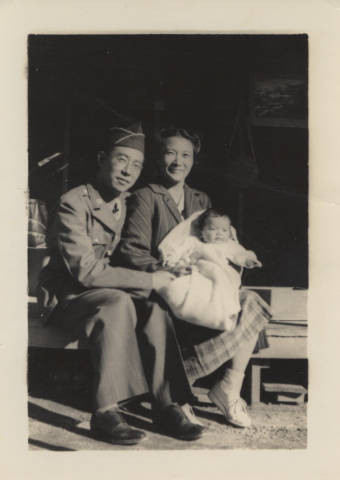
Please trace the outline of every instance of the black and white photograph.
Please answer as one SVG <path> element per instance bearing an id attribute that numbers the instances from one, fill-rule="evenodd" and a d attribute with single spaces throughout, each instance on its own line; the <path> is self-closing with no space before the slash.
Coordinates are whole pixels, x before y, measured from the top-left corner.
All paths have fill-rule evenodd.
<path id="1" fill-rule="evenodd" d="M 308 358 L 307 351 L 308 243 L 308 34 L 33 34 L 27 36 L 28 94 L 28 344 L 27 348 L 28 440 L 30 450 L 70 451 L 89 450 L 144 450 L 307 449 Z"/>

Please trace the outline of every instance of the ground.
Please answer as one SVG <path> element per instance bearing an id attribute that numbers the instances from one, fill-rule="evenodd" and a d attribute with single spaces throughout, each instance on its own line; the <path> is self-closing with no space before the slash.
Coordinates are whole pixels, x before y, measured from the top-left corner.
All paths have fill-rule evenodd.
<path id="1" fill-rule="evenodd" d="M 280 404 L 261 403 L 249 409 L 253 424 L 251 428 L 241 429 L 226 425 L 218 409 L 208 402 L 206 396 L 199 396 L 199 401 L 194 407 L 197 416 L 207 428 L 202 438 L 194 442 L 185 442 L 159 434 L 153 430 L 149 403 L 145 400 L 124 407 L 124 414 L 131 425 L 146 431 L 147 437 L 141 444 L 131 447 L 114 446 L 104 442 L 98 441 L 91 437 L 89 426 L 91 403 L 91 364 L 88 352 L 72 351 L 51 351 L 43 349 L 30 349 L 28 358 L 29 420 L 29 447 L 34 450 L 115 450 L 198 449 L 301 449 L 306 448 L 307 438 L 306 404 Z M 306 375 L 306 367 L 293 362 L 289 369 L 289 362 L 283 362 L 279 369 L 272 369 L 275 378 L 283 378 L 284 373 L 291 379 L 295 371 L 296 383 L 303 384 L 303 379 Z M 246 381 L 243 397 L 249 400 L 247 393 L 249 386 Z"/>
<path id="2" fill-rule="evenodd" d="M 135 449 L 139 450 L 172 449 L 229 449 L 236 448 L 259 449 L 299 449 L 306 448 L 307 433 L 306 428 L 306 405 L 272 405 L 260 404 L 251 408 L 250 412 L 253 422 L 252 427 L 245 429 L 234 428 L 225 424 L 222 417 L 216 408 L 210 404 L 204 403 L 198 404 L 195 409 L 197 415 L 207 429 L 203 437 L 196 442 L 185 442 L 161 435 L 153 431 L 150 416 L 150 405 L 144 401 L 139 408 L 133 408 L 133 411 L 125 412 L 126 417 L 130 424 L 143 429 L 147 432 L 147 438 L 143 440 L 141 444 L 131 447 L 114 446 L 91 438 L 89 427 L 90 413 L 50 400 L 30 397 L 29 402 L 29 443 L 31 449 L 64 450 L 102 450 Z"/>

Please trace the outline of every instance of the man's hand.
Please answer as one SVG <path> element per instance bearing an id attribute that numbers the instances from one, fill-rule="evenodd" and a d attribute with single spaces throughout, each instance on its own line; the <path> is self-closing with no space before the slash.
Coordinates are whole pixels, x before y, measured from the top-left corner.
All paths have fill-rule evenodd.
<path id="1" fill-rule="evenodd" d="M 152 281 L 153 289 L 157 292 L 168 285 L 170 282 L 176 278 L 175 275 L 167 271 L 161 270 L 152 274 Z"/>

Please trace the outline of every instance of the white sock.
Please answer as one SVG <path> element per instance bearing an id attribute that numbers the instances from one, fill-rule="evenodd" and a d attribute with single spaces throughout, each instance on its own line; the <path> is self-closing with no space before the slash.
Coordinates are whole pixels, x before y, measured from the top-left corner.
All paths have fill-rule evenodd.
<path id="1" fill-rule="evenodd" d="M 236 370 L 229 368 L 227 368 L 222 378 L 219 383 L 220 387 L 226 395 L 229 401 L 235 400 L 240 397 L 240 394 L 244 378 L 244 372 Z"/>

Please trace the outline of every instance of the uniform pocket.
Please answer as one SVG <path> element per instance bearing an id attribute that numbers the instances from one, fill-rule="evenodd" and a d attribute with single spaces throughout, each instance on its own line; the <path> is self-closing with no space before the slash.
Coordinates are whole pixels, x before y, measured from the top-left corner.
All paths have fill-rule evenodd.
<path id="1" fill-rule="evenodd" d="M 91 241 L 93 245 L 110 245 L 112 244 L 113 234 L 112 232 L 108 232 L 103 229 L 100 225 L 95 225 L 90 233 Z"/>
<path id="2" fill-rule="evenodd" d="M 94 230 L 91 234 L 91 240 L 93 248 L 94 249 L 96 258 L 109 258 L 112 254 L 113 234 L 106 232 L 102 230 Z"/>

